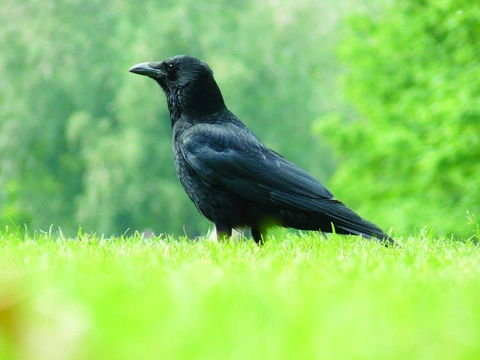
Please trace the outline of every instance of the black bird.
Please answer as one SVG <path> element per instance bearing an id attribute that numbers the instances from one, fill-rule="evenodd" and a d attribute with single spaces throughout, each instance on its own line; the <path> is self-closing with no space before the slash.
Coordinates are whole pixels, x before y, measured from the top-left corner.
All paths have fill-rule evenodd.
<path id="1" fill-rule="evenodd" d="M 173 151 L 177 175 L 186 192 L 201 214 L 215 224 L 218 237 L 231 236 L 233 228 L 250 227 L 255 242 L 262 244 L 267 227 L 274 225 L 305 230 L 315 230 L 358 235 L 369 239 L 373 237 L 386 244 L 394 244 L 394 240 L 375 225 L 361 217 L 334 198 L 331 192 L 309 174 L 263 144 L 226 106 L 221 92 L 208 65 L 196 58 L 185 55 L 180 55 L 158 62 L 147 62 L 134 65 L 129 72 L 150 77 L 160 85 L 166 96 L 173 132 Z"/>

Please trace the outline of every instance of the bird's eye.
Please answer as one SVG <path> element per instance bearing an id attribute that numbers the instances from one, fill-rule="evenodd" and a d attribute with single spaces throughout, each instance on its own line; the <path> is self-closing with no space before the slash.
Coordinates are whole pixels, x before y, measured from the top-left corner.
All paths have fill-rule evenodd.
<path id="1" fill-rule="evenodd" d="M 171 63 L 167 63 L 166 66 L 166 70 L 170 72 L 171 71 L 174 69 L 174 65 Z"/>

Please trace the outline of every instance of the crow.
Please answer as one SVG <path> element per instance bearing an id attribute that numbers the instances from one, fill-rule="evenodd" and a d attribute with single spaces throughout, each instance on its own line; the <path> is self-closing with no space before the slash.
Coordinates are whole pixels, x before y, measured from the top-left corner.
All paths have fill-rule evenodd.
<path id="1" fill-rule="evenodd" d="M 395 244 L 394 240 L 372 223 L 362 218 L 334 197 L 332 193 L 311 175 L 266 146 L 226 107 L 221 91 L 214 78 L 211 68 L 199 59 L 186 55 L 178 55 L 159 62 L 142 62 L 130 68 L 130 72 L 149 77 L 156 81 L 165 93 L 173 132 L 173 153 L 177 175 L 187 194 L 201 214 L 214 223 L 219 239 L 230 237 L 234 228 L 250 228 L 254 242 L 262 244 L 268 227 L 273 226 L 356 235 L 369 239 L 374 238 L 387 245 Z"/>

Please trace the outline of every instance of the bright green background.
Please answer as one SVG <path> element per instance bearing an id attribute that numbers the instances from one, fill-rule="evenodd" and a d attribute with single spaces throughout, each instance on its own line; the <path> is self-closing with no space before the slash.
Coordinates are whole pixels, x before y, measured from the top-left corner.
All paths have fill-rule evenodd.
<path id="1" fill-rule="evenodd" d="M 0 224 L 14 224 L 34 230 L 60 227 L 65 234 L 74 235 L 80 225 L 85 231 L 118 235 L 148 228 L 158 233 L 194 236 L 207 233 L 208 223 L 196 211 L 176 179 L 171 152 L 171 131 L 164 96 L 154 82 L 128 73 L 128 68 L 138 62 L 161 59 L 184 52 L 198 57 L 211 65 L 229 106 L 266 144 L 318 177 L 342 201 L 396 237 L 410 235 L 429 225 L 439 233 L 463 239 L 472 235 L 466 211 L 479 218 L 480 141 L 479 2 L 467 0 L 429 1 L 267 1 L 103 1 L 3 0 L 0 16 Z"/>

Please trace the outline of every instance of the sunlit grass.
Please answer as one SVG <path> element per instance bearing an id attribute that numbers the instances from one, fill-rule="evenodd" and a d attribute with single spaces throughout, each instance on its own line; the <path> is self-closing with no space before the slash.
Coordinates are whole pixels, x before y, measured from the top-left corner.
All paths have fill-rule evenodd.
<path id="1" fill-rule="evenodd" d="M 480 357 L 480 250 L 474 243 L 437 239 L 428 234 L 401 240 L 402 247 L 392 249 L 355 237 L 331 236 L 323 239 L 316 234 L 299 236 L 289 235 L 283 240 L 271 240 L 261 248 L 250 242 L 222 243 L 159 238 L 144 240 L 141 236 L 107 239 L 82 234 L 76 240 L 45 234 L 20 237 L 16 234 L 4 233 L 0 235 L 0 358 L 30 359 L 476 359 Z"/>

